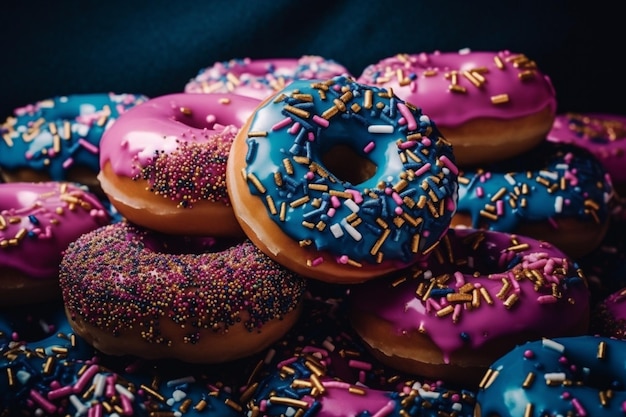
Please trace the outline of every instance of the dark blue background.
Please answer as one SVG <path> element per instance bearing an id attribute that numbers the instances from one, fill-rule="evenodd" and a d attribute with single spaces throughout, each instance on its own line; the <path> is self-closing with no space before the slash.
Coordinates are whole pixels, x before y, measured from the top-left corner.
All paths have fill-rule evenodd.
<path id="1" fill-rule="evenodd" d="M 142 93 L 151 96 L 183 91 L 185 84 L 202 69 L 216 61 L 247 57 L 255 58 L 296 57 L 307 54 L 321 55 L 344 64 L 355 76 L 367 65 L 392 54 L 439 50 L 452 51 L 467 47 L 476 50 L 508 49 L 525 54 L 536 61 L 541 69 L 550 76 L 556 88 L 560 111 L 600 111 L 626 113 L 626 83 L 621 65 L 625 36 L 623 18 L 615 2 L 604 0 L 585 3 L 557 0 L 498 1 L 478 2 L 454 1 L 327 1 L 268 0 L 264 1 L 211 0 L 41 1 L 27 2 L 14 0 L 0 9 L 0 39 L 2 43 L 0 58 L 0 115 L 9 115 L 15 107 L 57 95 L 90 92 Z"/>

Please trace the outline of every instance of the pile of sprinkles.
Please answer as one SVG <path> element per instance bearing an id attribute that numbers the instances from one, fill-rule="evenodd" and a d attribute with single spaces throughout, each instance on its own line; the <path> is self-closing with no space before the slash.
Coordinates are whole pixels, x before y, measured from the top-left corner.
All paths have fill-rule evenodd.
<path id="1" fill-rule="evenodd" d="M 260 331 L 264 323 L 281 317 L 297 307 L 305 288 L 304 280 L 274 263 L 248 241 L 218 252 L 190 253 L 197 244 L 192 241 L 185 243 L 185 254 L 165 253 L 168 240 L 166 236 L 140 229 L 126 223 L 116 223 L 84 235 L 70 245 L 61 263 L 59 275 L 60 284 L 64 294 L 73 294 L 66 301 L 68 311 L 83 318 L 88 323 L 117 336 L 134 327 L 143 327 L 142 337 L 149 343 L 161 344 L 196 343 L 204 332 L 226 333 L 230 327 L 242 323 L 249 331 Z M 184 340 L 170 340 L 161 333 L 160 320 L 168 320 L 186 330 Z"/>
<path id="2" fill-rule="evenodd" d="M 134 176 L 133 180 L 144 179 L 150 192 L 177 202 L 177 206 L 181 208 L 193 208 L 194 204 L 203 201 L 213 202 L 230 205 L 229 199 L 226 187 L 226 164 L 230 148 L 237 131 L 236 126 L 228 125 L 221 130 L 201 131 L 202 139 L 195 137 L 189 138 L 186 133 L 181 134 L 182 140 L 175 139 L 176 144 L 172 150 L 166 153 L 160 150 L 154 150 L 154 157 L 141 162 L 140 173 Z M 192 110 L 180 109 L 186 112 Z"/>
<path id="3" fill-rule="evenodd" d="M 246 163 L 242 173 L 251 191 L 265 206 L 269 216 L 283 231 L 302 246 L 332 254 L 337 263 L 361 267 L 365 263 L 377 264 L 389 260 L 408 262 L 428 253 L 434 248 L 449 225 L 451 216 L 456 207 L 457 173 L 451 146 L 442 138 L 433 122 L 417 108 L 399 99 L 389 90 L 359 84 L 345 76 L 323 81 L 295 81 L 268 103 L 257 111 L 251 122 L 248 133 Z M 336 145 L 345 145 L 377 167 L 375 175 L 356 184 L 344 180 L 326 168 L 321 157 Z M 308 264 L 315 266 L 324 260 L 313 252 Z"/>
<path id="4" fill-rule="evenodd" d="M 626 409 L 625 383 L 623 365 L 626 361 L 626 342 L 622 340 L 586 335 L 576 337 L 534 340 L 518 346 L 493 363 L 482 379 L 477 396 L 477 405 L 478 415 L 519 416 L 529 417 L 535 415 L 548 416 L 610 416 L 623 415 Z"/>

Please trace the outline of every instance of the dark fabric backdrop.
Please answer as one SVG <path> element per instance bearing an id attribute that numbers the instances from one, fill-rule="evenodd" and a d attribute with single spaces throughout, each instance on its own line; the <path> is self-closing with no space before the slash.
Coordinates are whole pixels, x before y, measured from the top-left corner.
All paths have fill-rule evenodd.
<path id="1" fill-rule="evenodd" d="M 152 97 L 163 94 L 182 91 L 186 83 L 202 69 L 216 61 L 247 57 L 254 58 L 296 57 L 307 54 L 319 55 L 339 61 L 357 76 L 367 64 L 397 53 L 452 51 L 468 47 L 474 50 L 508 49 L 525 54 L 536 61 L 542 70 L 550 76 L 556 88 L 560 111 L 598 111 L 626 113 L 624 101 L 626 86 L 621 65 L 624 39 L 624 25 L 619 3 L 606 0 L 585 3 L 560 0 L 495 1 L 479 2 L 453 1 L 388 1 L 274 0 L 270 1 L 202 0 L 23 1 L 13 0 L 5 3 L 0 11 L 1 68 L 0 87 L 0 118 L 10 115 L 14 107 L 57 95 L 93 92 L 142 93 Z"/>

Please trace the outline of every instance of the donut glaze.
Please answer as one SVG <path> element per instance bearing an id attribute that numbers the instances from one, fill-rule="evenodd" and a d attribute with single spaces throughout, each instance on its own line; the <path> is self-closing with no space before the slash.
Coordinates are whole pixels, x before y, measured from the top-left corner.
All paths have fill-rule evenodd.
<path id="1" fill-rule="evenodd" d="M 40 339 L 29 341 L 23 339 L 13 323 L 4 316 L 0 316 L 0 415 L 91 416 L 177 416 L 184 415 L 190 417 L 209 415 L 219 417 L 233 417 L 240 416 L 241 407 L 227 394 L 196 375 L 178 374 L 170 377 L 165 373 L 158 373 L 159 377 L 154 377 L 148 372 L 138 373 L 129 365 L 125 371 L 114 370 L 102 363 L 107 359 L 74 333 L 60 305 L 47 306 L 48 314 L 44 319 L 26 311 L 22 314 L 40 322 L 44 334 Z"/>
<path id="2" fill-rule="evenodd" d="M 102 135 L 116 120 L 122 114 L 134 106 L 147 100 L 146 96 L 131 94 L 97 93 L 95 94 L 79 94 L 56 97 L 15 109 L 13 116 L 9 116 L 0 127 L 0 133 L 3 139 L 0 143 L 0 166 L 6 175 L 10 175 L 12 180 L 24 180 L 17 171 L 36 172 L 38 176 L 29 180 L 77 181 L 70 173 L 74 170 L 86 170 L 94 179 L 99 170 L 99 148 Z"/>
<path id="3" fill-rule="evenodd" d="M 121 214 L 134 223 L 166 233 L 229 236 L 242 234 L 234 217 L 226 189 L 226 164 L 232 141 L 238 129 L 259 103 L 257 99 L 231 94 L 219 94 L 201 95 L 180 93 L 156 97 L 134 108 L 125 114 L 102 138 L 100 158 L 101 170 L 98 176 L 104 191 Z"/>
<path id="4" fill-rule="evenodd" d="M 457 216 L 462 215 L 469 216 L 471 228 L 484 228 L 495 231 L 523 234 L 552 242 L 573 257 L 581 256 L 596 248 L 605 234 L 610 215 L 610 203 L 614 193 L 610 177 L 598 161 L 589 153 L 573 146 L 544 142 L 530 152 L 502 163 L 461 170 L 458 179 L 459 184 Z M 579 236 L 563 238 L 566 227 L 560 227 L 560 221 L 573 220 L 592 229 L 596 233 L 581 240 Z M 529 228 L 543 223 L 543 233 Z M 453 226 L 458 223 L 453 218 Z"/>
<path id="5" fill-rule="evenodd" d="M 248 121 L 234 142 L 228 165 L 228 190 L 240 224 L 250 239 L 272 257 L 302 275 L 330 281 L 359 281 L 399 268 L 427 255 L 447 229 L 456 207 L 456 168 L 451 147 L 441 137 L 434 123 L 418 109 L 390 94 L 387 90 L 363 85 L 345 77 L 337 77 L 323 82 L 297 80 L 274 97 L 266 100 Z M 264 205 L 265 214 L 261 215 L 256 207 Z"/>
<path id="6" fill-rule="evenodd" d="M 501 159 L 509 156 L 507 147 L 502 147 L 500 154 L 487 157 L 481 153 L 472 155 L 470 145 L 454 138 L 449 132 L 471 121 L 500 120 L 505 122 L 547 112 L 546 122 L 532 127 L 532 136 L 543 140 L 556 114 L 556 98 L 554 89 L 549 77 L 541 72 L 534 61 L 522 54 L 504 50 L 496 52 L 463 50 L 456 52 L 442 52 L 411 54 L 399 54 L 382 60 L 365 68 L 356 81 L 390 89 L 401 98 L 421 107 L 437 124 L 442 132 L 453 144 L 459 165 L 466 165 L 489 160 L 492 156 Z M 525 149 L 530 149 L 538 140 L 533 139 L 526 142 Z M 489 144 L 485 143 L 483 151 L 487 150 Z"/>
<path id="7" fill-rule="evenodd" d="M 35 288 L 40 285 L 52 290 L 57 286 L 58 266 L 62 257 L 62 253 L 70 243 L 83 234 L 109 223 L 110 218 L 104 207 L 95 195 L 78 186 L 71 183 L 49 181 L 36 183 L 0 183 L 0 270 L 3 274 L 0 278 L 0 305 L 7 304 L 34 302 L 58 293 L 58 290 L 33 294 Z"/>
<path id="8" fill-rule="evenodd" d="M 336 379 L 328 375 L 324 362 L 309 355 L 302 355 L 280 363 L 276 370 L 262 381 L 247 404 L 249 415 L 264 417 L 284 415 L 301 415 L 321 417 L 364 416 L 382 416 L 399 417 L 404 416 L 427 417 L 436 417 L 444 415 L 465 416 L 469 417 L 473 415 L 474 397 L 471 392 L 450 390 L 442 386 L 416 383 L 411 386 L 407 386 L 401 391 L 382 391 Z"/>
<path id="9" fill-rule="evenodd" d="M 583 148 L 592 153 L 602 164 L 610 175 L 614 184 L 624 187 L 622 192 L 626 192 L 626 171 L 624 167 L 626 160 L 626 117 L 620 115 L 591 113 L 587 114 L 574 113 L 557 114 L 552 128 L 547 136 L 547 140 L 552 142 L 569 144 Z"/>
<path id="10" fill-rule="evenodd" d="M 531 341 L 516 347 L 493 363 L 485 374 L 477 395 L 476 416 L 516 417 L 521 416 L 613 416 L 622 415 L 626 407 L 625 378 L 623 367 L 626 362 L 626 341 L 587 335 L 573 337 L 564 337 Z"/>
<path id="11" fill-rule="evenodd" d="M 349 71 L 339 63 L 319 56 L 311 55 L 306 55 L 299 58 L 263 59 L 234 59 L 222 62 L 218 62 L 206 68 L 200 70 L 196 77 L 188 82 L 185 87 L 185 93 L 234 93 L 263 100 L 281 90 L 295 79 L 325 79 L 343 75 L 349 75 Z"/>
<path id="12" fill-rule="evenodd" d="M 59 276 L 64 302 L 74 330 L 101 351 L 113 355 L 131 354 L 148 359 L 173 358 L 199 363 L 221 363 L 258 352 L 283 335 L 298 317 L 302 295 L 305 289 L 304 280 L 279 266 L 247 241 L 222 249 L 213 239 L 196 237 L 168 236 L 124 223 L 116 223 L 83 235 L 68 247 L 60 264 Z"/>
<path id="13" fill-rule="evenodd" d="M 428 377 L 448 378 L 446 368 L 455 367 L 450 378 L 457 380 L 466 378 L 478 368 L 483 372 L 491 362 L 517 344 L 535 338 L 577 335 L 586 332 L 590 313 L 589 292 L 583 272 L 558 249 L 547 243 L 525 237 L 496 232 L 467 229 L 450 229 L 430 258 L 401 273 L 374 280 L 351 288 L 349 299 L 350 307 L 350 319 L 355 329 L 370 347 L 381 350 L 380 360 L 384 363 L 409 357 L 417 361 L 426 355 L 426 346 L 432 346 L 438 353 L 431 358 L 432 364 L 440 367 L 418 369 Z M 376 324 L 371 320 L 379 321 L 391 328 L 387 331 L 389 340 L 377 340 L 370 332 Z"/>

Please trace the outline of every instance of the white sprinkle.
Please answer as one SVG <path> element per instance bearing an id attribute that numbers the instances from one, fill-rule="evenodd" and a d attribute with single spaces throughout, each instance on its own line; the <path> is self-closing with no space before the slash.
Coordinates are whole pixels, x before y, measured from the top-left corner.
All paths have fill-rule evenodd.
<path id="1" fill-rule="evenodd" d="M 391 125 L 372 125 L 368 126 L 368 133 L 381 134 L 388 134 L 393 133 L 394 129 L 395 128 Z"/>
<path id="2" fill-rule="evenodd" d="M 563 381 L 567 378 L 564 372 L 555 372 L 553 373 L 548 373 L 544 374 L 544 377 L 546 381 Z"/>
<path id="3" fill-rule="evenodd" d="M 504 175 L 504 179 L 512 186 L 516 184 L 516 182 L 512 175 L 507 173 L 507 174 Z"/>
<path id="4" fill-rule="evenodd" d="M 170 380 L 166 382 L 167 387 L 170 387 L 182 384 L 189 383 L 194 383 L 196 379 L 192 376 L 186 376 L 188 377 L 183 377 L 176 379 Z"/>
<path id="5" fill-rule="evenodd" d="M 187 395 L 184 391 L 177 389 L 172 394 L 172 398 L 173 398 L 175 402 L 179 402 L 183 400 Z"/>
<path id="6" fill-rule="evenodd" d="M 348 234 L 356 241 L 361 241 L 362 237 L 361 233 L 359 232 L 344 219 L 342 219 L 341 224 L 345 229 Z"/>
<path id="7" fill-rule="evenodd" d="M 359 205 L 357 203 L 350 199 L 345 199 L 344 201 L 344 205 L 354 213 L 357 213 L 360 209 Z"/>
<path id="8" fill-rule="evenodd" d="M 101 373 L 99 373 L 94 376 L 93 381 L 94 387 L 95 385 L 94 391 L 94 395 L 92 395 L 96 398 L 102 397 L 104 394 L 106 379 L 105 375 Z"/>
<path id="9" fill-rule="evenodd" d="M 542 346 L 549 349 L 562 353 L 565 351 L 565 346 L 553 340 L 549 339 L 543 339 L 542 342 Z"/>
<path id="10" fill-rule="evenodd" d="M 83 404 L 78 397 L 74 394 L 71 394 L 69 398 L 72 404 L 76 410 L 75 416 L 79 416 L 84 414 L 88 411 L 88 407 Z"/>
<path id="11" fill-rule="evenodd" d="M 555 206 L 555 211 L 556 213 L 560 213 L 562 212 L 563 204 L 563 197 L 561 196 L 557 196 L 555 199 L 554 208 Z"/>
<path id="12" fill-rule="evenodd" d="M 423 389 L 421 389 L 418 391 L 421 397 L 425 399 L 438 399 L 441 395 L 441 394 L 435 391 L 427 391 Z"/>
<path id="13" fill-rule="evenodd" d="M 296 412 L 295 408 L 291 407 L 288 407 L 285 413 L 286 416 L 289 417 L 294 416 Z"/>
<path id="14" fill-rule="evenodd" d="M 26 385 L 26 384 L 32 375 L 28 372 L 23 370 L 19 370 L 16 374 L 16 377 L 18 380 L 22 385 Z"/>
<path id="15" fill-rule="evenodd" d="M 539 173 L 540 176 L 549 178 L 549 179 L 553 180 L 557 180 L 558 178 L 558 173 L 544 170 L 540 170 Z"/>
<path id="16" fill-rule="evenodd" d="M 340 238 L 344 234 L 340 224 L 336 223 L 330 226 L 330 230 L 334 237 L 336 238 Z"/>
<path id="17" fill-rule="evenodd" d="M 132 401 L 134 400 L 134 394 L 120 384 L 115 384 L 115 388 L 118 393 L 125 396 Z"/>

